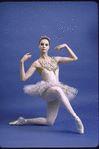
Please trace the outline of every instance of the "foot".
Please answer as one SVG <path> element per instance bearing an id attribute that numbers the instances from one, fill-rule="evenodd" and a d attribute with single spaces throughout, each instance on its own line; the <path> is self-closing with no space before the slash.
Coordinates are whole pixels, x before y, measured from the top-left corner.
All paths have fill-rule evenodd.
<path id="1" fill-rule="evenodd" d="M 76 126 L 78 130 L 79 133 L 82 134 L 84 133 L 84 127 L 79 117 L 78 116 L 75 120 L 76 122 Z"/>
<path id="2" fill-rule="evenodd" d="M 8 123 L 11 125 L 21 125 L 26 124 L 25 119 L 23 117 L 19 117 L 19 119 L 15 121 Z"/>

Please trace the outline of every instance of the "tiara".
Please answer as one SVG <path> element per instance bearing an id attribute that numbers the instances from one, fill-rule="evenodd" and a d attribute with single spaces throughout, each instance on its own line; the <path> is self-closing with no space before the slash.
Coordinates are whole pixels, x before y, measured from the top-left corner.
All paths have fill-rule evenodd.
<path id="1" fill-rule="evenodd" d="M 49 40 L 51 39 L 45 35 L 46 36 L 41 36 L 40 40 L 45 37 L 46 38 Z"/>

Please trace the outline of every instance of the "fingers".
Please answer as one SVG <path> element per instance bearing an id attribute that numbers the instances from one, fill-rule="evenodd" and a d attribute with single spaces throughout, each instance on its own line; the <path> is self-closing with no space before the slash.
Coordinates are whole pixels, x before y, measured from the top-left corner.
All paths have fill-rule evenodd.
<path id="1" fill-rule="evenodd" d="M 28 53 L 24 55 L 24 57 L 25 61 L 29 59 L 29 57 L 30 59 L 32 55 L 29 54 L 31 53 Z"/>
<path id="2" fill-rule="evenodd" d="M 27 56 L 30 58 L 32 55 Z"/>
<path id="3" fill-rule="evenodd" d="M 59 50 L 57 49 L 56 49 L 55 52 Z"/>
<path id="4" fill-rule="evenodd" d="M 30 58 L 31 58 L 32 55 L 28 55 L 31 53 L 26 53 L 28 54 L 25 54 L 21 60 L 22 61 L 24 62 Z"/>
<path id="5" fill-rule="evenodd" d="M 55 52 L 59 50 L 57 49 L 56 49 Z"/>
<path id="6" fill-rule="evenodd" d="M 32 55 L 29 55 L 30 53 L 25 54 L 30 58 Z"/>
<path id="7" fill-rule="evenodd" d="M 54 51 L 58 51 L 62 49 L 63 48 L 62 45 L 58 45 L 60 46 L 57 46 L 53 49 L 57 49 Z"/>
<path id="8" fill-rule="evenodd" d="M 28 53 L 27 54 L 27 55 L 31 53 L 30 52 Z"/>
<path id="9" fill-rule="evenodd" d="M 30 53 L 25 54 L 28 56 Z"/>
<path id="10" fill-rule="evenodd" d="M 55 52 L 59 50 L 59 48 L 57 47 L 53 48 L 55 49 Z"/>

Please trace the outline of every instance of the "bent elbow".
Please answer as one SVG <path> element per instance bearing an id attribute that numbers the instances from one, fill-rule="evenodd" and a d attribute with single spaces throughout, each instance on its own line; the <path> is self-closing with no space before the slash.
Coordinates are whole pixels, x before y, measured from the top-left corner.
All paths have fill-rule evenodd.
<path id="1" fill-rule="evenodd" d="M 77 56 L 74 60 L 76 60 L 74 61 L 78 60 L 78 58 Z"/>
<path id="2" fill-rule="evenodd" d="M 23 82 L 27 79 L 21 79 L 23 78 L 19 79 Z"/>
<path id="3" fill-rule="evenodd" d="M 23 82 L 25 81 L 21 79 L 21 82 Z"/>
<path id="4" fill-rule="evenodd" d="M 24 80 L 21 80 L 21 82 L 24 82 Z"/>

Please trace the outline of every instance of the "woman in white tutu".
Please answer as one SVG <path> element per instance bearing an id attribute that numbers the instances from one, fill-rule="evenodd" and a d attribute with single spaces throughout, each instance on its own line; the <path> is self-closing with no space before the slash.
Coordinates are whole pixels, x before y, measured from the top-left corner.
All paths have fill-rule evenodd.
<path id="1" fill-rule="evenodd" d="M 42 117 L 29 119 L 26 119 L 22 117 L 19 117 L 19 119 L 15 121 L 8 123 L 11 125 L 17 125 L 32 124 L 49 125 L 53 125 L 58 113 L 59 105 L 60 102 L 70 114 L 72 116 L 76 123 L 76 127 L 77 127 L 79 133 L 84 133 L 84 127 L 80 119 L 76 114 L 70 104 L 69 100 L 73 99 L 77 94 L 77 89 L 64 84 L 60 82 L 59 81 L 59 68 L 58 63 L 67 63 L 75 61 L 78 59 L 76 55 L 74 53 L 68 46 L 67 44 L 63 44 L 58 46 L 54 48 L 56 52 L 57 51 L 60 50 L 65 47 L 67 50 L 70 56 L 71 57 L 58 57 L 60 56 L 50 57 L 48 56 L 48 52 L 50 45 L 50 39 L 47 37 L 45 36 L 41 38 L 39 42 L 39 47 L 41 55 L 40 58 L 33 63 L 26 73 L 25 74 L 24 63 L 25 61 L 32 56 L 30 53 L 25 54 L 21 60 L 20 63 L 20 73 L 21 81 L 25 81 L 32 76 L 36 69 L 38 71 L 43 80 L 39 82 L 36 84 L 30 85 L 26 85 L 24 88 L 24 92 L 32 96 L 40 96 L 43 100 L 47 102 L 47 116 L 46 118 Z"/>

